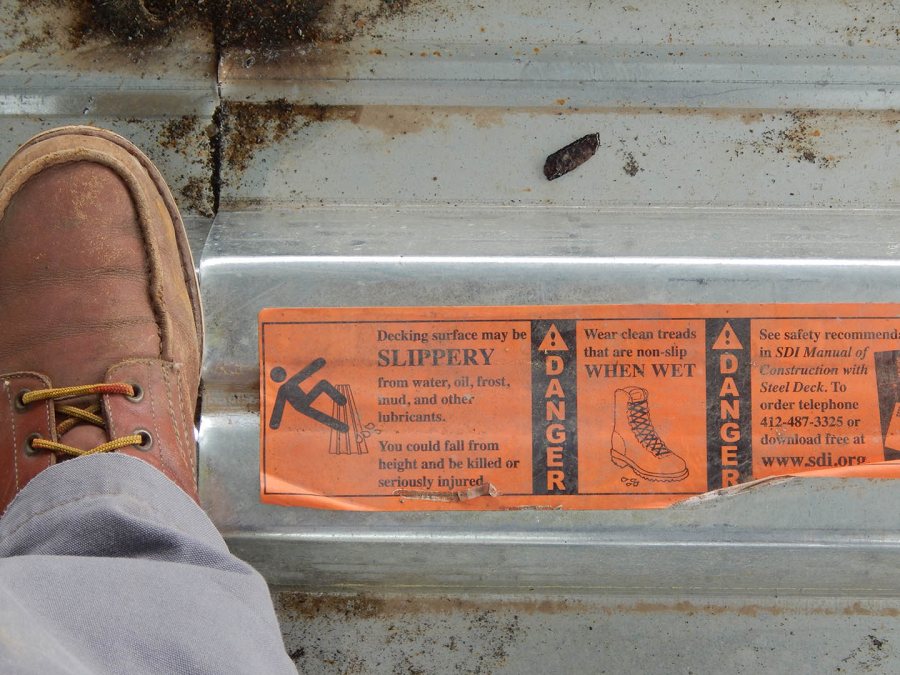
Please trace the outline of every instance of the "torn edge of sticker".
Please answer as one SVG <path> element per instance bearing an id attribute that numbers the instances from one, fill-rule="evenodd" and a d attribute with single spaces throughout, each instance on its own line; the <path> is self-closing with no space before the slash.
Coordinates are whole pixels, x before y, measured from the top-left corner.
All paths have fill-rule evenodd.
<path id="1" fill-rule="evenodd" d="M 756 489 L 763 485 L 767 485 L 778 484 L 794 480 L 797 476 L 789 475 L 783 475 L 771 476 L 700 494 L 681 501 L 672 505 L 673 508 L 695 505 L 721 498 L 729 497 Z"/>
<path id="2" fill-rule="evenodd" d="M 447 502 L 465 502 L 480 497 L 496 497 L 500 495 L 499 490 L 491 483 L 476 485 L 466 490 L 456 491 L 428 491 L 400 489 L 394 491 L 394 496 L 410 499 L 415 499 L 428 501 Z"/>
<path id="3" fill-rule="evenodd" d="M 900 460 L 890 460 L 882 462 L 877 462 L 842 468 L 827 468 L 796 473 L 774 475 L 703 493 L 675 503 L 672 508 L 691 506 L 717 499 L 735 496 L 765 486 L 776 485 L 800 479 L 833 478 L 900 479 Z M 896 469 L 896 475 L 871 475 L 872 467 L 890 467 Z"/>

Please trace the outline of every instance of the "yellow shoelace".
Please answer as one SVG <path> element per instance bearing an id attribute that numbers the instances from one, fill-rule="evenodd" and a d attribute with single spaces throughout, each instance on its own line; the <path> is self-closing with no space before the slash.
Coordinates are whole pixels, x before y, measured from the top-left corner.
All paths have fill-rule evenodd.
<path id="1" fill-rule="evenodd" d="M 134 386 L 126 383 L 106 383 L 36 390 L 26 392 L 19 399 L 24 406 L 40 401 L 53 400 L 57 417 L 67 418 L 57 424 L 56 430 L 58 438 L 80 423 L 90 424 L 106 430 L 106 422 L 99 414 L 102 406 L 98 403 L 83 408 L 67 405 L 57 405 L 56 401 L 88 395 L 118 394 L 133 397 L 137 395 Z M 29 445 L 35 450 L 44 450 L 78 456 L 114 451 L 129 446 L 140 446 L 146 442 L 142 435 L 136 433 L 112 440 L 87 450 L 42 438 L 33 438 Z"/>

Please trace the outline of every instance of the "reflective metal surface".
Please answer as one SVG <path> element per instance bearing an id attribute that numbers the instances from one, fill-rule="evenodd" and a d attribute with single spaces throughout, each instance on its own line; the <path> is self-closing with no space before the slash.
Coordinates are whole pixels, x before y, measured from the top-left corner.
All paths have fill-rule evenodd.
<path id="1" fill-rule="evenodd" d="M 277 585 L 276 602 L 289 651 L 303 672 L 797 672 L 897 672 L 900 488 L 885 481 L 813 479 L 772 481 L 657 511 L 428 513 L 345 513 L 262 506 L 258 500 L 258 393 L 256 314 L 264 306 L 769 302 L 897 302 L 900 298 L 900 181 L 900 65 L 896 2 L 779 2 L 634 0 L 624 3 L 531 0 L 321 3 L 321 35 L 294 31 L 298 42 L 273 50 L 227 44 L 206 25 L 186 25 L 141 44 L 112 45 L 108 34 L 82 22 L 85 7 L 118 4 L 12 0 L 0 4 L 0 150 L 4 156 L 34 133 L 58 124 L 95 123 L 131 137 L 160 166 L 181 205 L 201 275 L 207 325 L 200 449 L 201 500 L 234 549 Z M 600 133 L 598 153 L 576 171 L 550 183 L 540 174 L 545 156 L 587 133 Z"/>
<path id="2" fill-rule="evenodd" d="M 890 481 L 784 480 L 658 511 L 449 513 L 343 513 L 261 505 L 258 499 L 258 380 L 256 314 L 262 307 L 309 306 L 762 302 L 899 302 L 896 212 L 673 210 L 608 211 L 548 208 L 452 209 L 331 208 L 218 214 L 201 265 L 207 323 L 201 451 L 201 491 L 204 504 L 236 552 L 256 564 L 272 582 L 307 588 L 399 587 L 452 589 L 561 589 L 589 593 L 692 593 L 893 595 L 900 590 L 893 568 L 900 546 L 900 508 L 900 493 Z"/>

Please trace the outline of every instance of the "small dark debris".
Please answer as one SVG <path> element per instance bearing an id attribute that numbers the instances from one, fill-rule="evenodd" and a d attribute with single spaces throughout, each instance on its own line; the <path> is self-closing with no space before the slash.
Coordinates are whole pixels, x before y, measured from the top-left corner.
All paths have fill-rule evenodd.
<path id="1" fill-rule="evenodd" d="M 185 199 L 182 203 L 182 207 L 198 213 L 203 216 L 210 217 L 214 216 L 214 208 L 210 191 L 210 182 L 198 176 L 191 176 L 180 189 L 181 196 Z"/>
<path id="2" fill-rule="evenodd" d="M 315 38 L 315 23 L 326 4 L 325 0 L 282 0 L 278 2 L 259 2 L 255 0 L 217 0 L 213 23 L 219 47 L 248 47 L 259 50 L 269 50 L 309 42 Z"/>
<path id="3" fill-rule="evenodd" d="M 186 115 L 167 121 L 160 130 L 158 140 L 161 146 L 187 154 L 193 150 L 193 140 L 192 136 L 196 131 L 199 121 L 198 115 Z"/>
<path id="4" fill-rule="evenodd" d="M 144 43 L 162 38 L 173 28 L 178 28 L 202 14 L 192 1 L 184 0 L 72 0 L 72 4 L 78 11 L 78 20 L 70 29 L 70 38 L 73 46 L 79 46 L 85 39 L 97 35 L 105 35 L 115 42 L 125 44 Z"/>
<path id="5" fill-rule="evenodd" d="M 600 138 L 598 133 L 592 133 L 582 137 L 548 156 L 543 169 L 545 177 L 552 181 L 570 172 L 580 166 L 595 154 L 599 146 Z"/>
<path id="6" fill-rule="evenodd" d="M 283 139 L 294 127 L 301 107 L 282 99 L 263 102 L 227 102 L 223 107 L 227 143 L 224 158 L 230 167 L 239 171 L 245 170 L 256 150 Z"/>
<path id="7" fill-rule="evenodd" d="M 626 161 L 623 166 L 623 170 L 628 176 L 632 177 L 636 176 L 641 169 L 635 158 L 633 154 L 629 152 L 625 157 Z"/>
<path id="8" fill-rule="evenodd" d="M 177 32 L 189 26 L 199 28 L 209 35 L 217 49 L 237 48 L 263 54 L 267 60 L 274 58 L 282 51 L 323 41 L 342 42 L 382 20 L 412 10 L 430 0 L 383 0 L 362 5 L 331 0 L 280 0 L 276 2 L 261 2 L 257 0 L 70 0 L 19 0 L 30 5 L 46 2 L 72 5 L 76 14 L 74 24 L 68 27 L 71 46 L 77 47 L 94 38 L 103 38 L 119 44 L 144 45 L 170 42 L 176 38 Z M 28 45 L 38 44 L 33 39 Z"/>
<path id="9" fill-rule="evenodd" d="M 841 159 L 837 156 L 821 153 L 818 146 L 822 131 L 818 128 L 821 112 L 813 110 L 787 111 L 784 119 L 791 123 L 789 127 L 781 129 L 773 128 L 760 132 L 752 142 L 739 144 L 735 152 L 739 157 L 743 152 L 744 147 L 748 147 L 760 155 L 770 151 L 784 155 L 793 162 L 813 164 L 821 168 L 833 168 Z"/>

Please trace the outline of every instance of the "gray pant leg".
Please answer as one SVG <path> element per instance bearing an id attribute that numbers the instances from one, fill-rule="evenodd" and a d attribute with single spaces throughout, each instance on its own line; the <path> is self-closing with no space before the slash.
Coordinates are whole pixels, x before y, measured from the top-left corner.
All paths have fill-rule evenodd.
<path id="1" fill-rule="evenodd" d="M 17 497 L 0 520 L 0 673 L 297 673 L 286 654 L 266 584 L 255 570 L 231 555 L 216 529 L 195 502 L 157 470 L 138 459 L 116 454 L 102 454 L 65 461 L 39 474 Z"/>

